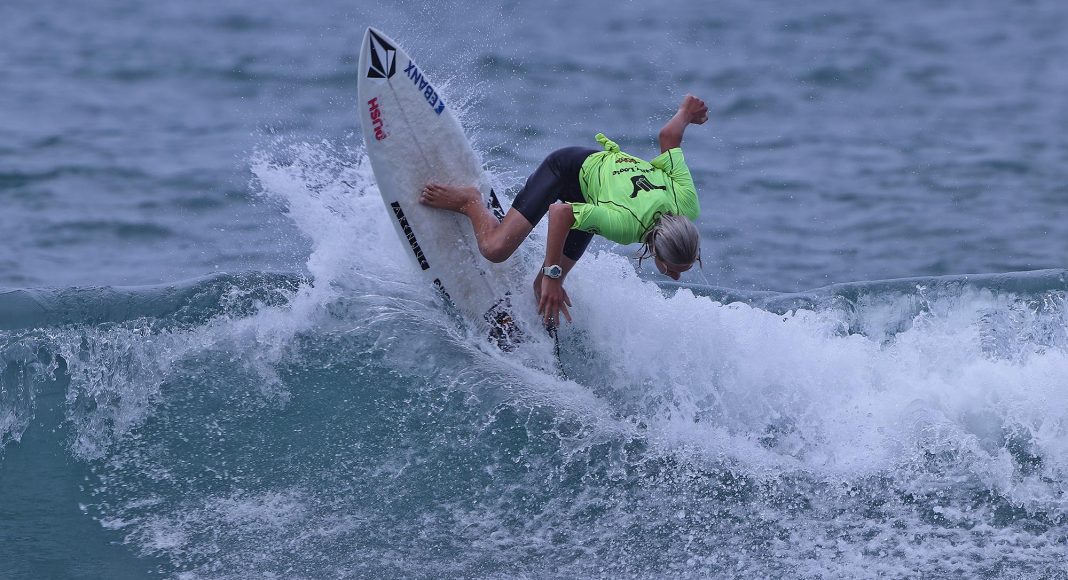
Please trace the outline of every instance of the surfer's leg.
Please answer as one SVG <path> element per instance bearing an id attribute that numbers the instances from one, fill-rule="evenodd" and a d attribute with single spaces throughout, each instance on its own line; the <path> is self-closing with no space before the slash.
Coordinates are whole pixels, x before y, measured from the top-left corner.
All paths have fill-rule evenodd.
<path id="1" fill-rule="evenodd" d="M 480 252 L 489 261 L 499 263 L 511 256 L 534 227 L 524 216 L 514 209 L 510 209 L 503 221 L 498 221 L 490 209 L 483 205 L 481 194 L 476 188 L 435 184 L 427 184 L 420 197 L 420 202 L 429 206 L 461 213 L 469 218 L 472 224 Z"/>
<path id="2" fill-rule="evenodd" d="M 518 210 L 532 224 L 537 224 L 545 214 L 551 204 L 560 201 L 571 203 L 585 203 L 579 184 L 579 174 L 582 164 L 588 156 L 597 151 L 583 147 L 567 147 L 551 152 L 528 178 L 524 186 L 516 196 L 511 208 Z"/>
<path id="3" fill-rule="evenodd" d="M 560 201 L 581 203 L 585 201 L 579 185 L 579 171 L 586 158 L 597 151 L 584 147 L 566 147 L 549 154 L 527 181 L 522 189 L 516 196 L 509 211 L 499 227 L 494 227 L 496 221 L 486 219 L 484 215 L 469 216 L 475 226 L 481 252 L 488 259 L 495 262 L 504 261 L 516 250 L 537 223 L 543 218 L 551 204 Z M 569 234 L 564 252 L 566 257 L 572 258 L 571 263 L 580 256 L 589 242 L 590 234 L 575 231 Z"/>
<path id="4" fill-rule="evenodd" d="M 579 176 L 582 163 L 597 150 L 584 147 L 566 147 L 551 153 L 528 179 L 524 187 L 517 195 L 512 205 L 513 210 L 517 210 L 532 224 L 536 224 L 544 215 L 551 204 L 560 201 L 571 203 L 582 203 L 586 201 L 581 191 Z M 581 257 L 594 234 L 578 230 L 571 230 L 566 237 L 563 253 L 568 262 L 572 265 Z"/>
<path id="5" fill-rule="evenodd" d="M 493 262 L 502 262 L 510 257 L 548 210 L 549 205 L 557 201 L 574 202 L 583 202 L 578 178 L 581 165 L 595 150 L 582 147 L 568 147 L 552 152 L 528 179 L 524 187 L 518 194 L 503 221 L 499 222 L 490 210 L 483 205 L 481 194 L 475 187 L 451 186 L 430 183 L 425 187 L 420 197 L 420 202 L 429 206 L 464 214 L 471 220 L 480 251 L 485 258 Z M 573 244 L 569 242 L 565 248 L 565 255 L 571 256 L 575 254 Z M 577 253 L 579 257 L 589 240 L 585 239 Z"/>
<path id="6" fill-rule="evenodd" d="M 533 226 L 524 216 L 514 209 L 510 209 L 502 221 L 498 221 L 493 212 L 479 203 L 474 205 L 466 214 L 471 221 L 474 228 L 480 252 L 488 260 L 495 263 L 503 262 L 513 254 L 532 230 Z"/>

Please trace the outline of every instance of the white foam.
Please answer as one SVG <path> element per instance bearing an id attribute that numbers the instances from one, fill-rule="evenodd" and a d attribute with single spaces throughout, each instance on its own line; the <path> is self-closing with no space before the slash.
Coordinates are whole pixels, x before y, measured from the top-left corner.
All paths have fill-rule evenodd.
<path id="1" fill-rule="evenodd" d="M 1068 475 L 1068 391 L 1062 387 L 1068 368 L 1065 344 L 1050 348 L 1025 342 L 1014 347 L 1027 356 L 999 357 L 984 349 L 982 320 L 992 311 L 1012 308 L 1017 299 L 976 292 L 933 302 L 903 333 L 883 332 L 898 324 L 885 304 L 865 320 L 867 335 L 843 335 L 840 313 L 800 311 L 779 315 L 739 304 L 723 305 L 683 290 L 666 299 L 653 284 L 640 280 L 623 257 L 605 253 L 584 259 L 569 280 L 576 324 L 570 331 L 585 336 L 594 356 L 577 364 L 594 365 L 604 374 L 604 385 L 624 400 L 635 401 L 659 440 L 670 447 L 684 447 L 703 456 L 726 455 L 756 474 L 795 469 L 836 478 L 862 477 L 899 472 L 934 448 L 945 445 L 970 456 L 967 469 L 984 483 L 1035 509 L 1065 510 L 1063 494 Z M 1043 477 L 1025 474 L 1006 457 L 1005 438 L 1012 433 L 1023 437 L 1042 458 Z"/>
<path id="2" fill-rule="evenodd" d="M 1025 338 L 1019 348 L 1028 356 L 1007 359 L 992 356 L 981 335 L 988 313 L 1013 308 L 1014 299 L 975 291 L 933 302 L 905 326 L 900 317 L 915 307 L 910 296 L 860 303 L 860 334 L 845 335 L 840 311 L 800 311 L 779 315 L 739 304 L 723 305 L 683 290 L 667 299 L 655 285 L 639 279 L 627 257 L 606 253 L 589 253 L 567 280 L 577 324 L 564 328 L 565 346 L 589 348 L 592 356 L 577 366 L 598 369 L 595 376 L 573 368 L 581 383 L 558 379 L 544 355 L 549 341 L 538 339 L 525 363 L 534 374 L 521 380 L 566 409 L 571 401 L 601 417 L 609 431 L 620 428 L 610 417 L 613 405 L 637 413 L 659 443 L 703 456 L 729 456 L 756 475 L 795 468 L 841 479 L 898 471 L 932 449 L 945 445 L 974 454 L 973 475 L 1034 505 L 1054 503 L 1062 485 L 1045 486 L 1011 468 L 1005 473 L 1004 437 L 1007 430 L 1020 433 L 1045 459 L 1041 469 L 1058 482 L 1066 480 L 1064 424 L 1068 423 L 1068 407 L 1059 377 L 1068 375 L 1064 344 L 1034 349 Z M 359 152 L 318 144 L 287 148 L 288 165 L 271 164 L 262 155 L 253 166 L 266 193 L 285 200 L 290 217 L 314 242 L 309 268 L 317 280 L 315 289 L 294 302 L 293 310 L 317 310 L 339 290 L 366 295 L 390 295 L 419 300 L 429 311 L 437 307 L 431 293 L 410 282 L 415 278 L 373 185 L 373 175 Z M 528 328 L 536 328 L 533 300 L 526 283 L 517 284 L 514 301 Z M 533 268 L 545 228 L 541 226 L 515 261 Z M 500 354 L 485 350 L 493 365 L 510 365 Z"/>

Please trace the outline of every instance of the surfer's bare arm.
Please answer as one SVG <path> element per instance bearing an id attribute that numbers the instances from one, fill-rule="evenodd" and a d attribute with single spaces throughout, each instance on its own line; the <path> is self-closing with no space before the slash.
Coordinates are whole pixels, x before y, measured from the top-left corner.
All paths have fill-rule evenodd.
<path id="1" fill-rule="evenodd" d="M 549 206 L 548 238 L 546 246 L 545 260 L 543 266 L 559 265 L 563 268 L 563 250 L 566 238 L 574 222 L 574 217 L 570 204 L 556 203 Z M 567 307 L 571 305 L 569 298 L 563 288 L 563 278 L 555 279 L 543 276 L 541 282 L 541 291 L 539 297 L 538 311 L 543 317 L 546 324 L 553 324 L 560 313 L 571 323 L 571 317 Z"/>
<path id="2" fill-rule="evenodd" d="M 560 264 L 562 271 L 561 282 L 567 279 L 568 274 L 578 262 L 563 254 Z M 533 288 L 536 301 L 540 303 L 542 283 L 544 276 L 543 270 L 539 269 L 538 273 L 533 283 Z M 564 291 L 565 303 L 570 305 L 570 300 L 565 288 Z"/>
<path id="3" fill-rule="evenodd" d="M 662 153 L 681 145 L 685 129 L 689 124 L 702 124 L 708 120 L 708 109 L 703 101 L 692 95 L 686 95 L 681 103 L 677 112 L 664 126 L 660 131 L 658 136 L 660 147 Z"/>

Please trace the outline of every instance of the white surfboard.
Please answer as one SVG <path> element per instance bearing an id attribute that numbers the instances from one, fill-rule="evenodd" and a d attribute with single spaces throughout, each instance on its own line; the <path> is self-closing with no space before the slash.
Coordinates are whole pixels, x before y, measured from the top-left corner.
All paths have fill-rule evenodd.
<path id="1" fill-rule="evenodd" d="M 358 94 L 363 135 L 379 189 L 401 241 L 425 278 L 471 322 L 475 324 L 500 346 L 507 349 L 517 338 L 508 303 L 506 266 L 491 263 L 480 255 L 470 221 L 462 215 L 421 205 L 417 200 L 425 184 L 433 182 L 455 185 L 472 185 L 478 188 L 500 218 L 504 215 L 477 156 L 444 97 L 422 69 L 393 40 L 374 28 L 368 28 L 365 34 L 359 63 Z"/>

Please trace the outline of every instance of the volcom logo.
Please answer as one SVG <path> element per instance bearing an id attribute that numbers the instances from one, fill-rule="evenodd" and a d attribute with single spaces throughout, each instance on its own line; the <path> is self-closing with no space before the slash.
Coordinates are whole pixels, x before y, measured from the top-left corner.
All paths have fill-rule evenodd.
<path id="1" fill-rule="evenodd" d="M 390 78 L 395 74 L 396 64 L 396 49 L 372 31 L 370 34 L 369 47 L 371 58 L 370 66 L 366 76 L 369 78 Z"/>

